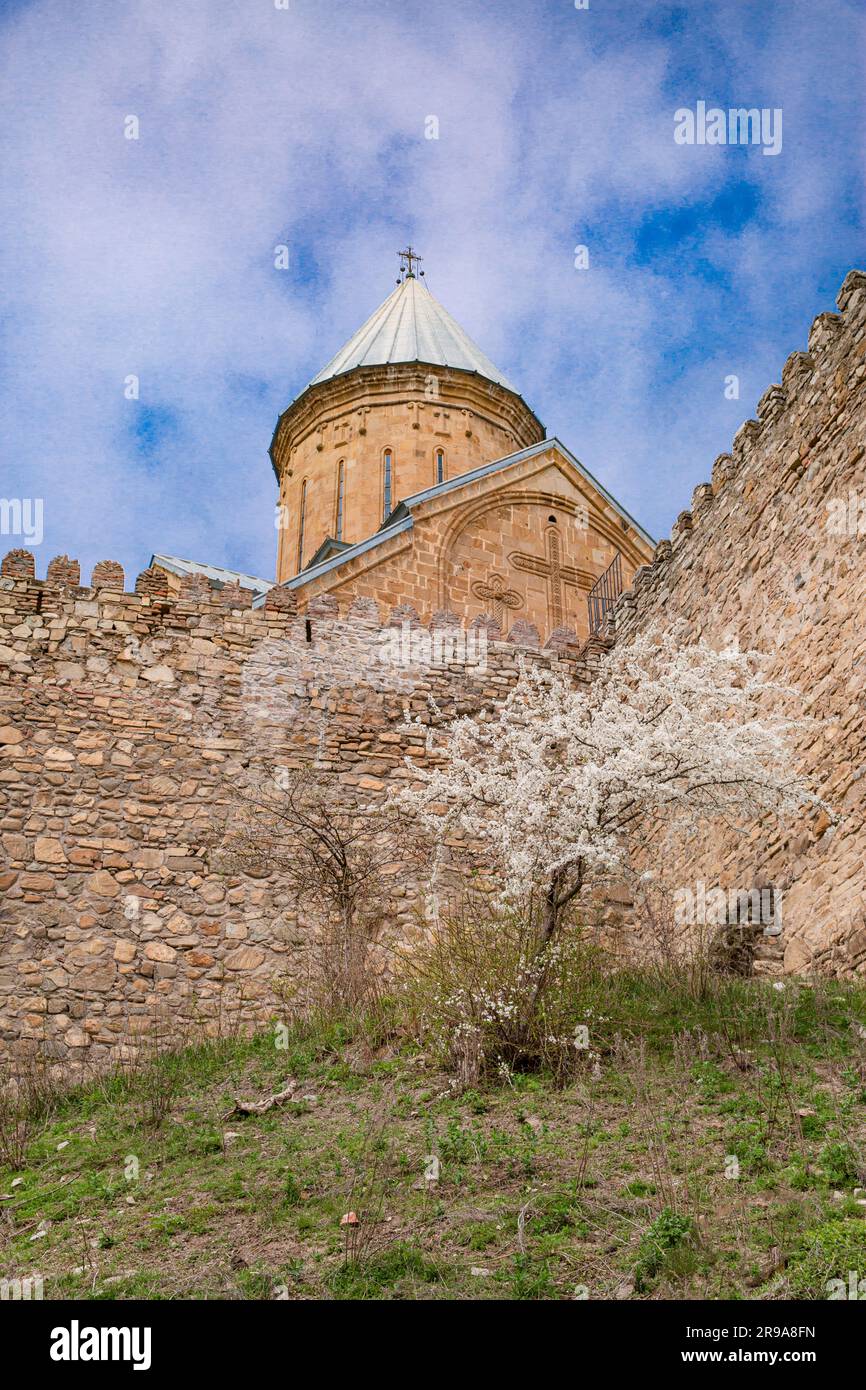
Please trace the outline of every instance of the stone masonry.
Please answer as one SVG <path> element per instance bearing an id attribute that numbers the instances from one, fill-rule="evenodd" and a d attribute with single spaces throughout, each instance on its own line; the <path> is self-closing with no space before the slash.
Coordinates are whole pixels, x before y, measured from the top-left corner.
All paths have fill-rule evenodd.
<path id="1" fill-rule="evenodd" d="M 298 932 L 276 877 L 223 877 L 209 858 L 243 791 L 260 774 L 312 760 L 337 772 L 349 792 L 378 797 L 407 772 L 404 756 L 424 757 L 424 732 L 404 729 L 404 711 L 427 718 L 431 694 L 444 714 L 475 711 L 501 700 L 517 677 L 521 659 L 557 666 L 587 681 L 606 646 L 660 626 L 767 651 L 774 675 L 798 691 L 791 704 L 819 721 L 798 745 L 797 758 L 830 807 L 784 836 L 766 826 L 743 838 L 711 825 L 680 845 L 655 824 L 643 827 L 635 858 L 674 887 L 705 881 L 750 888 L 760 877 L 785 891 L 784 968 L 862 972 L 866 959 L 862 882 L 866 834 L 864 729 L 866 472 L 866 275 L 852 271 L 839 294 L 840 315 L 819 315 L 805 353 L 795 353 L 712 473 L 612 613 L 607 631 L 578 649 L 568 633 L 553 634 L 542 650 L 532 624 L 518 618 L 506 639 L 485 619 L 465 634 L 450 613 L 434 613 L 429 628 L 457 639 L 489 635 L 486 662 L 475 666 L 460 649 L 427 652 L 416 613 L 406 606 L 384 621 L 373 601 L 360 596 L 342 616 L 332 595 L 314 596 L 299 617 L 290 592 L 273 589 L 259 611 L 241 589 L 215 596 L 193 577 L 172 595 L 157 574 L 145 573 L 129 594 L 119 565 L 103 561 L 83 588 L 75 561 L 59 556 L 37 580 L 31 553 L 15 550 L 3 560 L 0 588 L 0 1052 L 10 1055 L 45 1045 L 63 1060 L 103 1059 L 160 1018 L 195 1013 L 212 1032 L 229 1022 L 262 1023 L 275 1013 L 274 982 L 296 969 Z M 393 884 L 387 930 L 396 936 L 411 932 L 422 887 L 400 863 L 382 866 Z M 408 631 L 419 639 L 406 660 L 395 651 Z"/>
<path id="2" fill-rule="evenodd" d="M 670 540 L 659 543 L 652 565 L 639 570 L 614 610 L 605 640 L 625 643 L 636 633 L 658 628 L 681 631 L 686 641 L 702 636 L 718 649 L 733 642 L 768 655 L 768 676 L 795 691 L 787 712 L 815 720 L 798 741 L 797 761 L 828 806 L 785 833 L 771 825 L 758 825 L 748 838 L 709 824 L 681 844 L 646 826 L 636 861 L 676 889 L 703 883 L 742 889 L 771 884 L 782 892 L 784 965 L 789 972 L 822 968 L 845 974 L 866 967 L 866 895 L 863 888 L 866 847 L 866 452 L 866 274 L 852 270 L 838 294 L 839 314 L 821 313 L 813 323 L 806 352 L 793 352 L 783 367 L 781 385 L 771 385 L 758 403 L 756 419 L 746 421 L 736 433 L 731 453 L 716 458 L 710 481 L 696 488 L 690 510 L 679 515 Z"/>
<path id="3" fill-rule="evenodd" d="M 405 712 L 428 719 L 430 694 L 445 713 L 478 710 L 499 700 L 517 677 L 521 655 L 549 664 L 574 663 L 575 649 L 538 651 L 507 640 L 489 643 L 485 666 L 467 667 L 459 651 L 428 652 L 418 643 L 430 635 L 407 610 L 383 628 L 376 605 L 360 599 L 344 619 L 334 616 L 325 597 L 298 617 L 279 588 L 264 609 L 228 608 L 190 580 L 175 599 L 148 592 L 147 582 L 134 594 L 35 580 L 31 556 L 11 553 L 0 576 L 0 821 L 2 913 L 0 917 L 0 1051 L 45 1047 L 61 1059 L 103 1058 L 163 1020 L 195 1015 L 209 1029 L 265 1022 L 275 1011 L 274 983 L 297 969 L 297 930 L 277 879 L 225 878 L 211 868 L 208 853 L 237 809 L 239 794 L 258 777 L 314 760 L 339 774 L 349 794 L 378 798 L 393 779 L 406 775 L 405 754 L 424 759 L 424 734 L 401 730 Z M 411 931 L 417 887 L 400 864 L 382 866 L 393 882 L 389 929 L 399 934 Z M 514 636 L 531 644 L 538 635 L 524 624 Z"/>

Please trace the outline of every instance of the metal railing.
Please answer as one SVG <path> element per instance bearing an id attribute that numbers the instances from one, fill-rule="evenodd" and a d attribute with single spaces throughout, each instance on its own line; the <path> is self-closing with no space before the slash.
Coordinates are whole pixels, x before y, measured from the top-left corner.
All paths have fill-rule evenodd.
<path id="1" fill-rule="evenodd" d="M 589 628 L 591 634 L 596 632 L 602 627 L 607 613 L 623 591 L 621 559 L 621 555 L 618 551 L 608 568 L 602 573 L 593 585 L 587 596 L 589 612 Z"/>

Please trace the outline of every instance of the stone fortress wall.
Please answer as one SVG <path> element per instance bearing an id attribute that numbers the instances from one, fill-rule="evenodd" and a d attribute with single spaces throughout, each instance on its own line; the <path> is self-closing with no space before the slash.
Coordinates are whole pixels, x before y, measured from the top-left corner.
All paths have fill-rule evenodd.
<path id="1" fill-rule="evenodd" d="M 821 314 L 811 329 L 808 353 L 795 353 L 734 441 L 647 566 L 615 607 L 606 631 L 579 648 L 556 636 L 541 650 L 532 625 L 517 621 L 506 639 L 478 619 L 466 635 L 445 612 L 433 615 L 431 633 L 490 637 L 484 666 L 469 665 L 459 650 L 431 663 L 411 609 L 399 608 L 385 622 L 369 598 L 341 611 L 332 595 L 316 596 L 299 617 L 289 590 L 273 589 L 263 609 L 251 610 L 252 595 L 235 588 L 215 594 L 201 577 L 186 579 L 172 596 L 164 573 L 146 570 L 128 595 L 120 566 L 103 561 L 83 588 L 76 563 L 60 556 L 39 581 L 30 552 L 12 551 L 3 562 L 0 587 L 0 1056 L 46 1045 L 61 1059 L 103 1058 L 162 1013 L 175 1017 L 192 1008 L 215 1029 L 226 1019 L 264 1022 L 274 1010 L 273 979 L 294 969 L 293 924 L 276 879 L 225 878 L 211 870 L 206 847 L 233 813 L 239 792 L 258 772 L 315 759 L 366 795 L 379 796 L 405 771 L 404 756 L 423 756 L 423 734 L 403 729 L 404 711 L 425 716 L 431 694 L 445 714 L 478 710 L 501 699 L 517 678 L 521 658 L 561 667 L 587 681 L 607 645 L 654 627 L 684 623 L 692 635 L 767 650 L 775 675 L 802 692 L 802 707 L 823 721 L 799 747 L 799 758 L 837 817 L 815 816 L 785 839 L 759 829 L 746 840 L 709 828 L 693 842 L 671 846 L 650 826 L 637 853 L 654 869 L 664 860 L 669 884 L 724 883 L 750 888 L 760 876 L 785 890 L 784 967 L 861 971 L 866 958 L 862 887 L 866 831 L 864 725 L 866 476 L 866 275 L 852 271 L 839 294 L 840 315 Z M 393 864 L 391 931 L 411 931 L 418 885 Z M 420 638 L 407 666 L 391 644 L 406 623 Z"/>
<path id="2" fill-rule="evenodd" d="M 820 968 L 846 974 L 866 966 L 866 488 L 866 274 L 852 270 L 836 299 L 840 314 L 821 313 L 812 324 L 806 352 L 795 352 L 786 360 L 779 385 L 771 385 L 757 404 L 757 419 L 747 420 L 736 433 L 731 452 L 715 459 L 710 481 L 695 488 L 690 511 L 680 514 L 669 541 L 659 542 L 652 565 L 637 570 L 631 590 L 621 597 L 609 621 L 605 641 L 627 642 L 638 631 L 679 628 L 692 640 L 702 636 L 718 649 L 732 642 L 768 655 L 768 676 L 800 693 L 789 702 L 789 712 L 816 721 L 800 738 L 796 759 L 828 806 L 786 832 L 761 824 L 746 838 L 709 825 L 679 845 L 651 834 L 637 860 L 677 887 L 703 883 L 747 890 L 769 883 L 782 892 L 784 965 L 789 972 Z"/>
<path id="3" fill-rule="evenodd" d="M 517 678 L 521 652 L 549 665 L 574 659 L 556 649 L 532 650 L 537 633 L 517 623 L 510 641 L 491 640 L 481 664 L 467 666 L 461 651 L 432 664 L 423 643 L 444 632 L 463 640 L 447 614 L 435 617 L 432 634 L 402 609 L 384 627 L 374 604 L 362 599 L 341 619 L 331 598 L 315 599 L 300 617 L 287 590 L 272 590 L 264 609 L 249 608 L 250 594 L 223 589 L 217 597 L 200 577 L 184 580 L 179 595 L 169 596 L 165 574 L 147 570 L 128 595 L 120 567 L 106 561 L 95 568 L 89 588 L 79 587 L 78 566 L 64 557 L 51 563 L 46 580 L 34 579 L 32 554 L 20 550 L 5 557 L 0 578 L 0 869 L 0 1055 L 47 1044 L 60 1059 L 103 1058 L 137 1032 L 192 1010 L 211 1027 L 266 1021 L 275 1011 L 274 980 L 298 967 L 291 940 L 297 929 L 277 879 L 224 878 L 209 867 L 208 847 L 237 810 L 239 793 L 258 777 L 314 760 L 339 775 L 349 793 L 375 798 L 402 775 L 406 753 L 424 759 L 424 734 L 400 730 L 405 714 L 427 716 L 430 694 L 446 714 L 477 710 L 499 701 Z M 417 886 L 392 864 L 391 931 L 410 932 Z"/>

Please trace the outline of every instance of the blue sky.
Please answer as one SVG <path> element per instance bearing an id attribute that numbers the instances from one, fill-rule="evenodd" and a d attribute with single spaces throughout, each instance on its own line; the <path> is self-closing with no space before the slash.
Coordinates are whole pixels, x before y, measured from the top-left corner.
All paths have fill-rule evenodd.
<path id="1" fill-rule="evenodd" d="M 803 349 L 812 317 L 830 308 L 847 269 L 863 262 L 865 8 L 861 0 L 689 0 L 689 4 L 592 0 L 588 11 L 562 0 L 290 0 L 286 11 L 269 0 L 0 0 L 4 172 L 0 240 L 4 303 L 0 325 L 1 496 L 44 498 L 45 537 L 36 550 L 38 575 L 57 552 L 80 558 L 85 580 L 97 559 L 120 559 L 130 583 L 155 550 L 273 575 L 275 483 L 266 452 L 277 416 L 394 286 L 397 250 L 409 239 L 424 252 L 428 285 L 556 433 L 654 535 L 663 536 L 792 350 Z M 775 158 L 756 147 L 681 146 L 674 142 L 674 111 L 697 104 L 782 108 L 784 145 Z M 274 268 L 274 246 L 290 246 L 290 269 Z M 725 399 L 725 377 L 740 377 L 740 400 Z M 139 117 L 140 139 L 123 138 L 126 116 Z M 575 269 L 575 246 L 589 247 L 589 269 Z M 439 117 L 439 140 L 425 139 L 427 116 Z M 124 381 L 139 377 L 140 399 L 126 399 Z"/>

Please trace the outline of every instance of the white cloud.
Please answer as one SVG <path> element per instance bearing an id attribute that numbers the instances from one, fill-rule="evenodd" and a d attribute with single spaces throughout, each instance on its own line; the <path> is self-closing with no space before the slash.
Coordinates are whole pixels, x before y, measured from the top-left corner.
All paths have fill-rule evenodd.
<path id="1" fill-rule="evenodd" d="M 134 574 L 157 548 L 271 573 L 273 481 L 266 452 L 276 415 L 385 295 L 393 284 L 396 248 L 409 236 L 426 254 L 430 287 L 514 381 L 543 418 L 652 530 L 665 530 L 751 407 L 745 389 L 739 419 L 719 391 L 718 372 L 733 357 L 757 396 L 805 336 L 827 277 L 839 280 L 854 252 L 855 212 L 846 199 L 856 168 L 856 9 L 845 0 L 761 6 L 763 31 L 742 32 L 735 3 L 710 6 L 665 36 L 635 15 L 565 14 L 561 5 L 454 3 L 420 7 L 297 0 L 286 13 L 261 0 L 191 0 L 120 5 L 35 0 L 5 19 L 7 172 L 0 238 L 0 265 L 9 288 L 0 412 L 7 452 L 3 492 L 46 497 L 46 538 L 39 563 L 66 549 L 88 563 L 113 554 Z M 773 161 L 756 152 L 681 149 L 672 140 L 673 109 L 698 98 L 766 103 L 785 110 L 785 152 Z M 637 229 L 653 211 L 705 206 L 733 178 L 757 183 L 762 201 L 740 236 L 702 225 L 676 256 L 636 258 Z M 143 407 L 169 413 L 175 427 L 149 463 L 135 452 L 131 430 Z M 123 400 L 122 381 L 132 371 L 142 378 L 141 407 Z M 273 246 L 290 243 L 292 270 L 273 269 Z M 123 117 L 133 112 L 141 119 L 141 140 L 123 139 Z M 590 246 L 591 271 L 573 269 L 576 243 Z M 424 140 L 424 118 L 439 116 L 440 140 Z M 815 88 L 831 63 L 835 80 Z"/>

